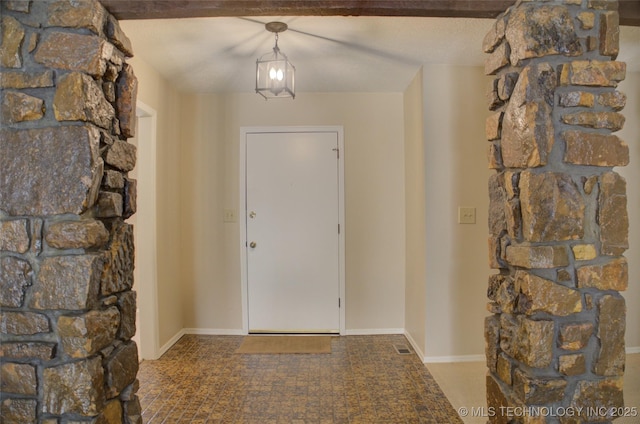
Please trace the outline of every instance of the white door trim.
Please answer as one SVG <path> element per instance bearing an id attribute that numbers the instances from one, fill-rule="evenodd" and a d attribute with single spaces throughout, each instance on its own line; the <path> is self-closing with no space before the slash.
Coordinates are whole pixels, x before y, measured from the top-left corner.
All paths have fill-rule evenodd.
<path id="1" fill-rule="evenodd" d="M 345 335 L 346 302 L 345 297 L 345 223 L 344 190 L 344 131 L 342 126 L 279 126 L 275 127 L 240 127 L 240 152 L 239 157 L 240 161 L 239 172 L 240 193 L 239 218 L 240 241 L 241 277 L 242 309 L 243 333 L 248 335 L 248 303 L 247 258 L 246 213 L 246 135 L 253 133 L 289 133 L 312 132 L 326 132 L 337 133 L 339 153 L 338 162 L 338 176 L 339 182 L 338 186 L 339 218 L 340 231 L 339 236 L 339 289 L 341 304 L 339 312 L 340 316 L 340 334 Z"/>
<path id="2" fill-rule="evenodd" d="M 138 321 L 140 327 L 136 329 L 140 338 L 140 359 L 157 359 L 160 355 L 158 319 L 157 286 L 157 253 L 156 245 L 157 223 L 156 214 L 157 210 L 156 197 L 156 169 L 157 165 L 156 150 L 157 110 L 137 100 L 136 113 L 138 120 L 137 136 L 138 140 L 138 201 L 137 224 L 135 230 L 137 272 L 140 279 L 134 284 L 137 291 Z M 139 244 L 141 240 L 145 241 L 144 245 Z"/>

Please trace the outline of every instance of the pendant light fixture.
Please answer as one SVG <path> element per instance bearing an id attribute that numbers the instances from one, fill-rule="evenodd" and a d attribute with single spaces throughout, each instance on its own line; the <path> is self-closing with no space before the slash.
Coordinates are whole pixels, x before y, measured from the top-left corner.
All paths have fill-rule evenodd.
<path id="1" fill-rule="evenodd" d="M 275 34 L 275 45 L 272 51 L 263 55 L 256 60 L 256 92 L 266 99 L 273 98 L 295 98 L 295 68 L 289 61 L 286 55 L 279 50 L 278 43 L 278 35 L 288 29 L 287 24 L 282 22 L 270 22 L 265 25 L 266 30 Z"/>

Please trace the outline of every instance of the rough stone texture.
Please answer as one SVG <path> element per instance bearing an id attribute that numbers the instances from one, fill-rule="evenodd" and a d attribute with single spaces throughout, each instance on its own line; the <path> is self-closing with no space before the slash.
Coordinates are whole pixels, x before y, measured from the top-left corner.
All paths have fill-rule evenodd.
<path id="1" fill-rule="evenodd" d="M 42 314 L 25 311 L 16 312 L 8 311 L 0 311 L 0 333 L 16 335 L 32 335 L 40 333 L 46 333 L 50 331 L 50 325 L 47 316 Z"/>
<path id="2" fill-rule="evenodd" d="M 115 399 L 116 400 L 109 401 L 105 406 L 100 416 L 96 420 L 96 424 L 118 424 L 122 423 L 123 411 L 123 405 L 119 400 Z"/>
<path id="3" fill-rule="evenodd" d="M 483 40 L 482 48 L 485 53 L 491 53 L 503 40 L 505 36 L 506 24 L 506 19 L 504 13 L 495 20 L 490 31 L 486 34 Z"/>
<path id="4" fill-rule="evenodd" d="M 516 291 L 513 279 L 514 278 L 508 277 L 503 279 L 502 283 L 500 285 L 497 289 L 495 296 L 495 299 L 501 310 L 506 313 L 510 313 L 514 312 L 518 298 L 518 294 Z"/>
<path id="5" fill-rule="evenodd" d="M 521 401 L 527 405 L 533 405 L 550 403 L 562 400 L 567 384 L 566 380 L 562 379 L 537 378 L 531 376 L 519 369 L 514 370 L 514 390 Z"/>
<path id="6" fill-rule="evenodd" d="M 77 423 L 109 424 L 142 423 L 135 379 L 137 360 L 135 344 L 126 342 L 135 334 L 136 296 L 131 290 L 133 265 L 132 228 L 123 226 L 123 216 L 135 213 L 136 182 L 125 174 L 135 166 L 135 152 L 125 142 L 134 132 L 137 80 L 124 58 L 132 56 L 130 42 L 114 17 L 109 15 L 99 0 L 3 0 L 0 27 L 0 119 L 0 291 L 0 398 L 2 423 L 72 424 Z M 112 196 L 107 219 L 99 215 L 106 210 L 96 207 L 100 190 Z M 123 148 L 124 153 L 105 166 L 104 158 Z M 107 280 L 105 287 L 115 293 L 101 296 L 102 276 Z M 112 392 L 125 391 L 124 395 L 107 400 L 105 390 Z"/>
<path id="7" fill-rule="evenodd" d="M 529 171 L 521 172 L 519 184 L 523 225 L 523 236 L 525 240 L 532 242 L 556 241 L 580 239 L 584 236 L 585 202 L 577 186 L 569 174 L 546 172 L 539 175 Z"/>
<path id="8" fill-rule="evenodd" d="M 505 32 L 506 39 L 511 47 L 511 63 L 516 66 L 524 59 L 560 54 L 567 56 L 575 56 L 582 53 L 582 49 L 573 25 L 573 21 L 566 6 L 551 6 L 525 5 L 512 11 Z"/>
<path id="9" fill-rule="evenodd" d="M 565 64 L 561 66 L 560 85 L 597 86 L 614 87 L 626 77 L 626 64 L 622 62 L 587 60 L 581 60 Z"/>
<path id="10" fill-rule="evenodd" d="M 102 191 L 99 193 L 96 211 L 95 216 L 101 218 L 105 218 L 122 217 L 123 215 L 124 202 L 121 194 L 110 192 Z"/>
<path id="11" fill-rule="evenodd" d="M 142 424 L 142 410 L 140 404 L 139 398 L 134 395 L 132 399 L 124 402 L 124 413 L 127 420 L 127 424 Z"/>
<path id="12" fill-rule="evenodd" d="M 552 122 L 550 118 L 553 102 L 553 95 L 556 84 L 556 76 L 553 68 L 550 64 L 528 65 L 521 73 L 515 86 L 509 102 L 505 110 L 502 125 L 502 133 L 501 152 L 504 166 L 513 168 L 534 167 L 545 165 L 554 142 L 554 131 Z"/>
<path id="13" fill-rule="evenodd" d="M 586 362 L 585 358 L 583 354 L 568 354 L 559 356 L 559 372 L 564 375 L 571 376 L 581 375 L 586 372 Z"/>
<path id="14" fill-rule="evenodd" d="M 496 374 L 504 383 L 511 386 L 513 381 L 512 376 L 513 370 L 513 366 L 507 355 L 501 352 L 498 357 Z"/>
<path id="15" fill-rule="evenodd" d="M 574 113 L 563 115 L 561 119 L 566 124 L 598 129 L 607 129 L 613 131 L 617 131 L 623 128 L 625 120 L 624 116 L 615 112 L 599 112 L 583 111 Z"/>
<path id="16" fill-rule="evenodd" d="M 29 263 L 23 260 L 13 257 L 0 257 L 0 307 L 10 307 L 17 308 L 22 306 L 24 300 L 26 288 L 31 285 L 33 276 L 32 269 Z"/>
<path id="17" fill-rule="evenodd" d="M 74 72 L 64 76 L 58 81 L 53 103 L 53 107 L 56 119 L 59 121 L 86 121 L 91 122 L 103 128 L 109 128 L 115 115 L 115 111 L 113 107 L 105 98 L 101 87 L 89 76 L 82 73 Z"/>
<path id="18" fill-rule="evenodd" d="M 9 10 L 11 10 L 24 13 L 28 13 L 30 9 L 31 1 L 32 0 L 4 0 L 3 3 L 5 3 L 5 7 Z"/>
<path id="19" fill-rule="evenodd" d="M 489 423 L 520 424 L 610 422 L 612 417 L 602 415 L 611 407 L 622 407 L 622 380 L 625 356 L 624 336 L 625 305 L 618 291 L 627 289 L 628 266 L 623 254 L 629 246 L 626 183 L 609 168 L 629 164 L 629 147 L 612 133 L 623 128 L 626 119 L 618 112 L 625 107 L 626 96 L 615 88 L 626 76 L 626 64 L 614 61 L 619 52 L 618 0 L 520 0 L 499 17 L 483 41 L 483 49 L 488 54 L 484 69 L 493 76 L 487 94 L 489 109 L 495 112 L 486 122 L 489 168 L 498 171 L 489 181 L 489 265 L 501 271 L 489 278 L 487 309 L 500 324 L 498 329 L 485 326 L 487 360 L 487 404 L 490 408 L 534 406 L 572 408 L 583 416 L 575 417 L 516 416 L 498 413 L 489 417 Z"/>
<path id="20" fill-rule="evenodd" d="M 601 176 L 598 203 L 597 221 L 600 227 L 600 232 L 601 250 L 604 255 L 622 255 L 629 246 L 628 238 L 629 228 L 629 221 L 627 209 L 626 183 L 625 179 L 615 172 L 607 172 Z"/>
<path id="21" fill-rule="evenodd" d="M 600 341 L 598 355 L 594 365 L 594 373 L 601 376 L 623 376 L 625 365 L 625 341 L 624 339 L 625 329 L 626 307 L 624 298 L 620 296 L 605 295 L 597 302 L 599 321 L 598 319 L 597 335 Z"/>
<path id="22" fill-rule="evenodd" d="M 48 361 L 55 357 L 56 343 L 37 342 L 3 342 L 0 346 L 0 358 L 23 359 Z"/>
<path id="23" fill-rule="evenodd" d="M 137 345 L 132 341 L 118 347 L 107 361 L 105 365 L 107 390 L 107 398 L 111 398 L 117 396 L 121 391 L 134 382 L 137 374 L 139 361 L 138 360 Z"/>
<path id="24" fill-rule="evenodd" d="M 581 323 L 577 322 L 575 323 L 569 323 L 561 325 L 559 331 L 559 347 L 563 349 L 573 351 L 582 349 L 586 346 L 594 331 L 594 327 L 592 323 L 588 322 Z"/>
<path id="25" fill-rule="evenodd" d="M 124 178 L 121 172 L 110 170 L 106 170 L 103 177 L 102 184 L 105 188 L 113 190 L 118 190 L 124 188 Z"/>
<path id="26" fill-rule="evenodd" d="M 22 65 L 22 58 L 20 50 L 25 36 L 25 31 L 21 24 L 14 18 L 10 16 L 3 16 L 1 21 L 2 25 L 2 37 L 0 47 L 0 66 L 7 68 L 20 68 Z"/>
<path id="27" fill-rule="evenodd" d="M 494 174 L 489 177 L 488 189 L 489 193 L 489 216 L 488 221 L 490 234 L 497 236 L 501 235 L 507 229 L 506 224 L 505 205 L 507 201 L 507 197 L 504 178 L 505 178 L 505 174 L 502 173 L 498 174 Z"/>
<path id="28" fill-rule="evenodd" d="M 30 242 L 29 235 L 27 229 L 28 221 L 23 219 L 13 219 L 15 220 L 1 221 L 0 224 L 0 251 L 9 251 L 19 253 L 24 253 L 28 251 Z"/>
<path id="29" fill-rule="evenodd" d="M 489 146 L 487 155 L 489 164 L 489 169 L 493 169 L 497 170 L 503 168 L 501 155 L 500 148 L 493 143 L 492 142 Z"/>
<path id="30" fill-rule="evenodd" d="M 597 96 L 597 103 L 603 106 L 608 107 L 616 111 L 622 110 L 626 104 L 627 97 L 624 93 L 617 91 L 608 92 L 602 93 Z"/>
<path id="31" fill-rule="evenodd" d="M 19 89 L 32 88 L 53 87 L 53 73 L 51 70 L 47 70 L 39 72 L 28 72 L 3 70 L 0 74 L 0 88 Z"/>
<path id="32" fill-rule="evenodd" d="M 596 288 L 600 290 L 608 290 L 625 291 L 628 285 L 628 265 L 625 257 L 610 259 L 606 263 L 594 265 L 586 265 L 576 269 L 578 288 Z"/>
<path id="33" fill-rule="evenodd" d="M 496 140 L 500 138 L 501 130 L 501 122 L 503 114 L 502 112 L 498 112 L 493 114 L 486 119 L 485 131 L 487 140 L 491 141 Z"/>
<path id="34" fill-rule="evenodd" d="M 125 63 L 121 72 L 116 82 L 116 101 L 117 117 L 120 123 L 120 129 L 123 136 L 132 138 L 135 134 L 137 94 L 138 81 L 131 66 Z"/>
<path id="35" fill-rule="evenodd" d="M 105 245 L 109 238 L 109 233 L 101 221 L 93 220 L 82 220 L 78 221 L 61 221 L 52 223 L 46 230 L 45 239 L 49 246 L 61 249 L 69 249 L 101 247 Z"/>
<path id="36" fill-rule="evenodd" d="M 37 395 L 37 386 L 36 369 L 34 366 L 27 364 L 7 363 L 3 363 L 0 368 L 0 390 L 3 392 L 22 395 Z"/>
<path id="37" fill-rule="evenodd" d="M 125 178 L 124 196 L 123 203 L 123 218 L 127 219 L 136 213 L 137 209 L 137 180 L 128 178 Z"/>
<path id="38" fill-rule="evenodd" d="M 573 245 L 572 250 L 574 257 L 576 261 L 583 261 L 592 260 L 596 258 L 598 254 L 595 245 L 591 244 L 580 244 L 578 245 Z"/>
<path id="39" fill-rule="evenodd" d="M 529 315 L 539 312 L 544 312 L 558 316 L 566 316 L 582 311 L 582 298 L 579 291 L 565 287 L 554 282 L 523 271 L 517 271 L 515 278 L 515 283 L 516 289 L 520 294 L 518 305 L 519 312 Z"/>
<path id="40" fill-rule="evenodd" d="M 107 19 L 106 33 L 110 41 L 121 51 L 128 57 L 133 57 L 133 52 L 132 45 L 130 40 L 127 36 L 122 30 L 117 19 L 110 15 L 109 15 Z"/>
<path id="41" fill-rule="evenodd" d="M 133 282 L 134 258 L 133 226 L 125 223 L 121 223 L 112 228 L 111 235 L 111 242 L 108 250 L 104 253 L 105 263 L 102 279 L 102 285 L 101 292 L 103 296 L 109 295 L 131 289 Z"/>
<path id="42" fill-rule="evenodd" d="M 519 73 L 507 73 L 499 77 L 498 82 L 498 95 L 501 100 L 508 100 L 511 96 L 515 87 L 515 85 L 519 77 Z"/>
<path id="43" fill-rule="evenodd" d="M 10 91 L 6 91 L 2 97 L 2 121 L 6 124 L 11 124 L 26 121 L 40 120 L 44 115 L 45 111 L 44 102 L 42 99 L 19 92 Z"/>
<path id="44" fill-rule="evenodd" d="M 44 37 L 35 53 L 34 58 L 38 63 L 51 67 L 66 70 L 83 72 L 95 77 L 98 77 L 105 73 L 106 65 L 106 61 L 113 55 L 113 46 L 100 37 L 93 35 L 86 35 L 63 32 L 53 32 Z"/>
<path id="45" fill-rule="evenodd" d="M 500 99 L 498 92 L 498 84 L 499 78 L 495 78 L 489 83 L 486 95 L 487 100 L 489 109 L 493 111 L 498 109 L 504 104 L 504 100 Z"/>
<path id="46" fill-rule="evenodd" d="M 506 248 L 506 260 L 512 265 L 529 269 L 542 268 L 554 268 L 569 265 L 569 261 L 566 248 L 560 245 L 550 246 L 523 246 L 511 245 Z"/>
<path id="47" fill-rule="evenodd" d="M 593 107 L 595 103 L 595 94 L 583 91 L 571 91 L 573 92 L 559 93 L 559 102 L 560 106 L 567 107 Z"/>
<path id="48" fill-rule="evenodd" d="M 503 313 L 500 318 L 500 348 L 510 356 L 528 366 L 535 368 L 545 368 L 549 366 L 553 358 L 553 350 L 554 332 L 555 322 L 548 320 L 532 320 L 527 318 L 522 315 L 512 315 Z"/>
<path id="49" fill-rule="evenodd" d="M 124 172 L 128 172 L 134 169 L 136 162 L 136 153 L 137 149 L 135 145 L 124 141 L 116 140 L 109 148 L 104 158 L 106 163 Z"/>
<path id="50" fill-rule="evenodd" d="M 600 14 L 600 37 L 599 51 L 602 56 L 609 56 L 613 59 L 615 59 L 619 52 L 619 15 L 617 11 L 611 11 Z"/>
<path id="51" fill-rule="evenodd" d="M 120 313 L 117 307 L 111 307 L 103 311 L 93 310 L 79 316 L 60 316 L 57 323 L 58 333 L 61 339 L 61 344 L 64 351 L 67 355 L 76 358 L 83 358 L 94 354 L 111 344 L 114 340 L 120 324 Z"/>
<path id="52" fill-rule="evenodd" d="M 129 340 L 136 334 L 136 305 L 137 295 L 135 291 L 126 291 L 119 294 L 117 305 L 120 311 L 121 318 L 120 322 L 120 326 L 118 330 L 117 337 L 123 340 Z"/>
<path id="53" fill-rule="evenodd" d="M 42 260 L 39 273 L 32 290 L 32 295 L 29 307 L 36 309 L 54 309 L 77 310 L 89 309 L 96 305 L 103 265 L 102 255 L 77 255 L 75 256 L 65 256 L 49 257 Z"/>
<path id="54" fill-rule="evenodd" d="M 85 0 L 78 2 L 74 2 L 66 0 L 56 1 L 49 5 L 47 25 L 56 27 L 79 28 L 87 29 L 96 34 L 100 34 L 103 29 L 106 16 L 106 12 L 103 6 L 96 0 Z"/>
<path id="55" fill-rule="evenodd" d="M 600 380 L 585 380 L 579 381 L 571 399 L 569 406 L 580 413 L 578 422 L 596 422 L 609 421 L 613 418 L 610 412 L 612 409 L 624 406 L 623 395 L 623 378 L 609 378 Z M 608 411 L 610 414 L 602 415 L 598 415 L 599 411 Z"/>
<path id="56" fill-rule="evenodd" d="M 3 423 L 10 424 L 36 424 L 37 402 L 35 399 L 3 399 L 0 408 L 0 414 L 3 419 Z"/>
<path id="57" fill-rule="evenodd" d="M 487 407 L 492 409 L 494 411 L 501 411 L 505 408 L 509 407 L 509 401 L 505 395 L 505 391 L 503 391 L 499 382 L 491 373 L 488 373 L 486 377 L 486 387 Z M 509 424 L 512 419 L 505 414 L 496 413 L 494 414 L 490 414 L 488 423 L 492 424 Z"/>
<path id="58" fill-rule="evenodd" d="M 500 334 L 500 317 L 497 315 L 492 315 L 485 318 L 484 326 L 485 344 L 485 355 L 489 371 L 496 372 Z"/>
<path id="59" fill-rule="evenodd" d="M 565 162 L 580 165 L 588 165 L 608 167 L 615 166 L 626 166 L 629 162 L 629 149 L 627 145 L 615 135 L 595 133 L 590 133 L 579 131 L 565 131 L 561 134 L 566 143 L 566 147 L 564 159 Z"/>
<path id="60" fill-rule="evenodd" d="M 44 412 L 57 415 L 66 414 L 78 414 L 82 416 L 96 416 L 103 410 L 105 400 L 104 389 L 104 373 L 99 356 L 94 358 L 43 369 L 43 389 L 44 395 L 43 408 Z"/>
<path id="61" fill-rule="evenodd" d="M 584 11 L 586 12 L 578 12 L 577 17 L 580 22 L 581 29 L 587 30 L 592 29 L 595 25 L 595 14 L 592 12 L 588 12 Z"/>
<path id="62" fill-rule="evenodd" d="M 509 56 L 510 52 L 507 44 L 503 43 L 492 52 L 489 57 L 485 62 L 485 75 L 495 75 L 497 71 L 509 64 Z"/>
<path id="63" fill-rule="evenodd" d="M 0 167 L 5 177 L 0 179 L 0 203 L 5 211 L 12 215 L 29 215 L 33 216 L 70 213 L 80 214 L 89 206 L 91 189 L 100 183 L 102 168 L 102 159 L 98 156 L 99 134 L 95 128 L 84 126 L 65 126 L 26 130 L 17 130 L 0 129 Z"/>

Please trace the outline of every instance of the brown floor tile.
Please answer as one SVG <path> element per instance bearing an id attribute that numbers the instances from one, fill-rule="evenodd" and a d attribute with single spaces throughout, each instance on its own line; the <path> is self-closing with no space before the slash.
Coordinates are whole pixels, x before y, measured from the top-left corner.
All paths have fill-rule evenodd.
<path id="1" fill-rule="evenodd" d="M 397 335 L 333 337 L 331 354 L 235 354 L 236 350 L 242 341 L 243 336 L 209 336 L 185 335 L 159 360 L 142 362 L 139 373 L 140 385 L 139 395 L 145 424 L 174 423 L 243 423 L 278 424 L 343 423 L 347 424 L 454 423 L 462 422 L 426 368 L 416 355 L 399 355 L 393 345 L 408 344 L 403 336 Z"/>

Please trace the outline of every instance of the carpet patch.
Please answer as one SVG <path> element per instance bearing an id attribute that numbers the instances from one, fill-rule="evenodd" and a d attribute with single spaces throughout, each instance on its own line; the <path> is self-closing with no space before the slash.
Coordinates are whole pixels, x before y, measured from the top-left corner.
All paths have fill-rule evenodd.
<path id="1" fill-rule="evenodd" d="M 236 353 L 253 354 L 322 354 L 331 353 L 331 336 L 305 336 L 298 335 L 294 336 L 246 336 Z"/>

